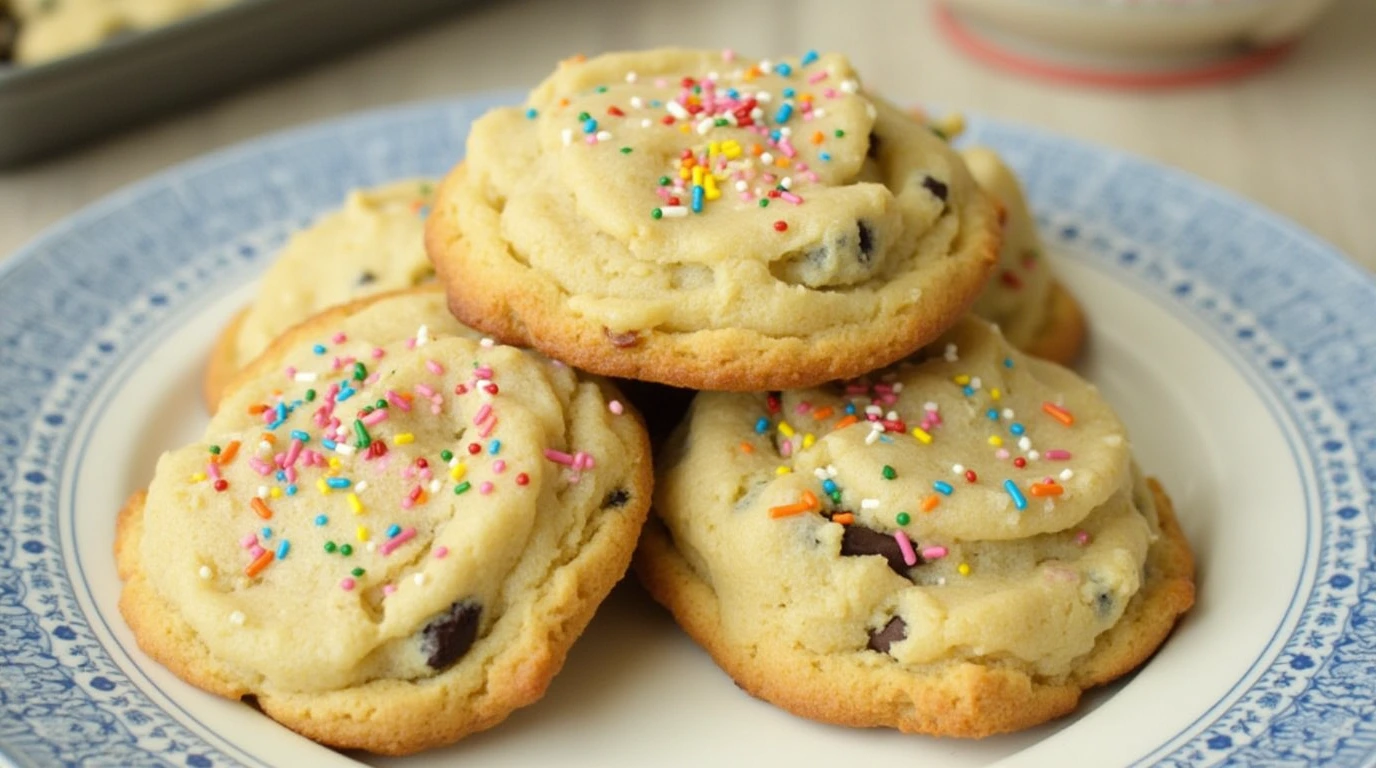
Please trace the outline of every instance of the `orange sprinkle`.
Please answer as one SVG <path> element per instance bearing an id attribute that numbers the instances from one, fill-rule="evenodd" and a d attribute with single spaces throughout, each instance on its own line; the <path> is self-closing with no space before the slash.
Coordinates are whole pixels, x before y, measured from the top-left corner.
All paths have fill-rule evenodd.
<path id="1" fill-rule="evenodd" d="M 748 443 L 749 442 L 742 441 L 739 446 L 740 452 L 747 454 L 752 454 L 754 450 L 753 446 Z"/>
<path id="2" fill-rule="evenodd" d="M 1043 411 L 1065 425 L 1070 427 L 1074 422 L 1074 418 L 1071 413 L 1051 402 L 1044 402 L 1042 406 Z"/>
<path id="3" fill-rule="evenodd" d="M 838 421 L 834 427 L 835 430 L 842 429 L 858 422 L 859 420 L 854 414 L 850 414 Z"/>
<path id="4" fill-rule="evenodd" d="M 248 407 L 247 412 L 251 415 L 259 415 L 269 410 L 269 406 L 262 404 L 253 404 Z"/>
<path id="5" fill-rule="evenodd" d="M 745 72 L 744 79 L 748 81 L 752 80 L 760 76 L 761 72 L 758 66 L 753 66 Z"/>
<path id="6" fill-rule="evenodd" d="M 223 465 L 228 465 L 235 458 L 240 447 L 240 441 L 234 440 L 227 444 L 220 454 L 216 457 L 216 463 Z"/>
<path id="7" fill-rule="evenodd" d="M 801 102 L 808 103 L 814 101 L 815 96 L 811 93 L 806 93 L 799 96 L 798 99 Z"/>
<path id="8" fill-rule="evenodd" d="M 775 159 L 775 165 L 780 168 L 789 168 L 791 165 L 791 161 L 788 157 L 781 156 Z"/>
<path id="9" fill-rule="evenodd" d="M 824 420 L 832 415 L 834 411 L 830 406 L 825 406 L 816 410 L 812 413 L 815 420 Z"/>
<path id="10" fill-rule="evenodd" d="M 1032 496 L 1042 497 L 1043 496 L 1061 496 L 1064 490 L 1059 484 L 1051 483 L 1035 483 L 1030 486 L 1029 491 Z"/>
<path id="11" fill-rule="evenodd" d="M 251 501 L 251 506 L 257 515 L 266 520 L 272 518 L 272 512 L 262 499 L 255 497 Z"/>
<path id="12" fill-rule="evenodd" d="M 558 100 L 558 107 L 567 107 L 570 103 L 569 99 L 565 97 Z"/>
<path id="13" fill-rule="evenodd" d="M 261 441 L 266 442 L 270 444 L 276 444 L 276 436 L 270 433 L 262 433 L 260 437 Z"/>
<path id="14" fill-rule="evenodd" d="M 811 142 L 814 144 L 821 144 L 825 139 L 824 134 L 820 131 L 815 131 L 811 138 Z"/>
<path id="15" fill-rule="evenodd" d="M 925 513 L 930 513 L 940 504 L 940 497 L 936 495 L 930 495 L 923 500 L 921 510 Z"/>
<path id="16" fill-rule="evenodd" d="M 255 577 L 269 566 L 275 558 L 274 552 L 270 550 L 265 550 L 245 567 L 244 574 L 249 577 Z"/>
<path id="17" fill-rule="evenodd" d="M 800 501 L 792 504 L 777 506 L 770 508 L 769 513 L 771 518 L 779 518 L 803 513 L 815 510 L 818 504 L 816 496 L 810 490 L 804 490 Z"/>
<path id="18" fill-rule="evenodd" d="M 849 512 L 834 514 L 831 521 L 844 525 L 851 525 L 854 521 L 854 515 Z"/>
<path id="19" fill-rule="evenodd" d="M 581 63 L 585 62 L 587 58 L 585 54 L 580 53 L 572 56 L 571 61 L 575 63 Z"/>
<path id="20" fill-rule="evenodd" d="M 755 156 L 759 156 L 763 154 L 764 151 L 763 146 L 757 143 L 752 143 L 750 152 Z"/>

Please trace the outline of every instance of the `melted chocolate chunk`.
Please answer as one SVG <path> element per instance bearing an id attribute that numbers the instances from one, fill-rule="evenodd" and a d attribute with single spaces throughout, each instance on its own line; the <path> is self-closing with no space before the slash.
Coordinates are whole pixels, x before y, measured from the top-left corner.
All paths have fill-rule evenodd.
<path id="1" fill-rule="evenodd" d="M 605 495 L 601 505 L 602 509 L 613 508 L 618 508 L 623 506 L 630 500 L 630 493 L 625 489 L 619 488 Z"/>
<path id="2" fill-rule="evenodd" d="M 357 285 L 362 286 L 370 284 L 376 281 L 377 277 L 373 272 L 365 270 L 361 272 L 356 282 Z"/>
<path id="3" fill-rule="evenodd" d="M 944 203 L 947 199 L 948 195 L 948 186 L 944 183 L 930 176 L 925 176 L 922 182 L 922 186 Z"/>
<path id="4" fill-rule="evenodd" d="M 436 670 L 445 669 L 460 659 L 476 641 L 482 607 L 465 599 L 453 603 L 448 612 L 431 621 L 422 631 L 422 651 L 427 654 L 427 665 Z"/>
<path id="5" fill-rule="evenodd" d="M 858 237 L 859 247 L 859 261 L 863 264 L 869 264 L 872 258 L 875 244 L 873 231 L 867 223 L 863 221 L 857 222 L 859 235 Z"/>
<path id="6" fill-rule="evenodd" d="M 874 159 L 878 159 L 878 154 L 880 143 L 880 139 L 877 134 L 871 133 L 868 138 L 867 157 Z"/>
<path id="7" fill-rule="evenodd" d="M 870 631 L 867 648 L 883 653 L 887 653 L 892 644 L 906 638 L 906 623 L 902 618 L 895 616 L 886 623 L 882 629 Z"/>
<path id="8" fill-rule="evenodd" d="M 850 525 L 845 528 L 842 539 L 841 552 L 842 556 L 861 556 L 878 555 L 884 557 L 892 571 L 905 578 L 909 578 L 908 568 L 898 543 L 892 536 L 857 525 Z M 919 554 L 916 565 L 920 565 L 923 561 Z"/>
<path id="9" fill-rule="evenodd" d="M 620 348 L 627 348 L 635 346 L 639 341 L 639 337 L 638 332 L 634 330 L 622 333 L 615 333 L 604 327 L 604 333 L 613 346 Z"/>

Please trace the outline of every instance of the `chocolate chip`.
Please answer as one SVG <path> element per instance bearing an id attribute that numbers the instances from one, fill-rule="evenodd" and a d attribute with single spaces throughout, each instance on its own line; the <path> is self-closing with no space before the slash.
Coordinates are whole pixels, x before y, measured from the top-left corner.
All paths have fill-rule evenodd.
<path id="1" fill-rule="evenodd" d="M 858 238 L 860 255 L 859 259 L 862 264 L 869 264 L 872 257 L 875 244 L 873 231 L 867 223 L 863 221 L 857 222 L 859 235 Z"/>
<path id="2" fill-rule="evenodd" d="M 880 630 L 872 630 L 869 634 L 868 648 L 883 653 L 887 653 L 894 642 L 900 641 L 906 638 L 906 624 L 902 618 L 894 616 Z"/>
<path id="3" fill-rule="evenodd" d="M 377 277 L 373 272 L 365 270 L 361 272 L 356 282 L 357 285 L 361 286 L 370 284 L 376 281 Z"/>
<path id="4" fill-rule="evenodd" d="M 618 508 L 623 506 L 630 500 L 630 493 L 625 489 L 619 488 L 605 495 L 601 505 L 602 509 L 613 508 Z"/>
<path id="5" fill-rule="evenodd" d="M 427 654 L 427 665 L 436 670 L 445 669 L 460 659 L 470 648 L 476 639 L 481 615 L 481 606 L 466 600 L 460 600 L 451 605 L 449 611 L 430 622 L 422 631 L 422 651 Z"/>
<path id="6" fill-rule="evenodd" d="M 841 546 L 841 555 L 846 556 L 861 556 L 878 555 L 884 557 L 892 570 L 899 575 L 908 578 L 908 566 L 905 562 L 902 552 L 896 540 L 890 535 L 882 533 L 857 525 L 848 525 L 844 530 Z M 922 564 L 922 558 L 918 554 L 916 564 Z"/>
<path id="7" fill-rule="evenodd" d="M 639 341 L 639 337 L 638 332 L 634 330 L 622 333 L 614 333 L 609 329 L 604 327 L 604 333 L 613 346 L 620 348 L 627 348 L 635 346 Z"/>
<path id="8" fill-rule="evenodd" d="M 925 176 L 922 182 L 922 186 L 944 203 L 947 199 L 948 195 L 948 186 L 944 183 L 930 176 Z"/>
<path id="9" fill-rule="evenodd" d="M 1106 590 L 1097 594 L 1095 598 L 1095 608 L 1097 613 L 1100 618 L 1107 618 L 1112 612 L 1114 605 L 1114 600 L 1113 595 Z"/>
<path id="10" fill-rule="evenodd" d="M 867 157 L 874 159 L 878 159 L 878 154 L 880 143 L 880 139 L 877 134 L 871 133 L 868 138 Z"/>

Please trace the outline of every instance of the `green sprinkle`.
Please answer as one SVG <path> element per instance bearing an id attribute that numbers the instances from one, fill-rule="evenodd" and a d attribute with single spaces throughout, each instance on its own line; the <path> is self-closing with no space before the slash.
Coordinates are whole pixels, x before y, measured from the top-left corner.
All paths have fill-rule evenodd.
<path id="1" fill-rule="evenodd" d="M 896 515 L 896 522 L 901 526 L 907 526 L 911 520 L 911 516 L 906 512 L 901 512 Z"/>
<path id="2" fill-rule="evenodd" d="M 758 202 L 759 208 L 766 208 L 769 204 L 769 200 L 766 198 L 761 198 Z"/>
<path id="3" fill-rule="evenodd" d="M 657 220 L 662 218 L 663 213 L 661 208 L 655 207 L 651 212 L 652 218 Z"/>
<path id="4" fill-rule="evenodd" d="M 585 112 L 580 112 L 577 118 L 579 122 L 585 122 L 591 118 L 591 116 L 588 112 L 584 111 Z"/>
<path id="5" fill-rule="evenodd" d="M 355 447 L 360 449 L 367 448 L 371 443 L 371 438 L 365 426 L 361 420 L 355 419 L 353 426 L 356 436 Z"/>
<path id="6" fill-rule="evenodd" d="M 844 130 L 838 129 L 833 133 L 836 138 L 842 138 L 845 134 Z"/>
<path id="7" fill-rule="evenodd" d="M 360 362 L 355 362 L 353 368 L 353 378 L 358 381 L 362 381 L 366 378 L 367 374 L 365 366 Z"/>
<path id="8" fill-rule="evenodd" d="M 217 445 L 211 445 L 209 448 L 209 452 L 214 455 L 217 455 L 221 453 L 221 448 Z"/>
<path id="9" fill-rule="evenodd" d="M 667 176 L 661 176 L 659 180 L 659 186 L 667 186 L 671 183 L 671 179 Z"/>
<path id="10" fill-rule="evenodd" d="M 350 556 L 353 552 L 353 547 L 349 544 L 345 543 L 339 547 L 339 552 L 344 556 Z"/>
<path id="11" fill-rule="evenodd" d="M 595 89 L 598 94 L 607 92 L 608 89 L 607 86 L 599 86 Z"/>
<path id="12" fill-rule="evenodd" d="M 365 571 L 362 567 L 354 567 L 350 572 L 352 576 L 356 577 L 360 577 L 364 575 Z"/>
<path id="13" fill-rule="evenodd" d="M 882 469 L 882 476 L 888 480 L 892 480 L 896 478 L 896 472 L 892 466 L 888 465 L 884 465 Z"/>
<path id="14" fill-rule="evenodd" d="M 715 121 L 715 127 L 723 127 L 729 124 L 725 118 L 717 118 Z"/>
<path id="15" fill-rule="evenodd" d="M 471 487 L 470 481 L 464 481 L 455 486 L 454 491 L 454 495 L 460 495 L 468 491 Z"/>
<path id="16" fill-rule="evenodd" d="M 839 504 L 841 503 L 841 493 L 838 489 L 837 491 L 830 492 L 829 497 L 834 503 Z"/>
<path id="17" fill-rule="evenodd" d="M 446 449 L 440 452 L 440 456 L 442 460 L 446 462 L 450 461 L 453 457 L 453 453 Z"/>
<path id="18" fill-rule="evenodd" d="M 389 406 L 388 402 L 384 399 L 378 399 L 374 405 L 375 410 L 379 410 L 388 408 Z"/>
<path id="19" fill-rule="evenodd" d="M 317 394 L 315 389 L 308 389 L 305 393 L 305 401 L 310 402 L 316 398 Z"/>
<path id="20" fill-rule="evenodd" d="M 324 545 L 324 551 L 327 553 L 334 553 L 338 548 L 336 544 L 332 541 L 327 541 Z"/>
<path id="21" fill-rule="evenodd" d="M 633 151 L 631 147 L 627 146 L 619 148 L 622 154 L 629 154 Z"/>

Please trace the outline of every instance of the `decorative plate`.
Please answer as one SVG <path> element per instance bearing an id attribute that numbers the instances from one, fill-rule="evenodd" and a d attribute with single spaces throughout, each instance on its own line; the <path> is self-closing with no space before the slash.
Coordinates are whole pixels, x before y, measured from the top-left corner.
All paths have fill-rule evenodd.
<path id="1" fill-rule="evenodd" d="M 742 693 L 631 583 L 616 589 L 542 702 L 453 747 L 399 760 L 333 752 L 293 735 L 246 705 L 214 698 L 179 682 L 138 650 L 120 617 L 112 547 L 114 515 L 130 492 L 146 485 L 159 451 L 195 438 L 207 420 L 196 392 L 210 342 L 288 234 L 339 203 L 348 188 L 409 176 L 443 174 L 462 154 L 468 124 L 487 107 L 517 97 L 499 94 L 363 114 L 258 140 L 171 170 L 109 197 L 51 229 L 0 266 L 0 759 L 19 765 L 269 765 L 498 763 L 610 765 L 795 764 L 1005 764 L 1352 765 L 1376 762 L 1376 571 L 1372 535 L 1376 473 L 1376 282 L 1334 250 L 1285 221 L 1182 174 L 1114 152 L 992 121 L 972 120 L 971 139 L 997 147 L 1022 174 L 1062 278 L 1082 300 L 1092 321 L 1092 341 L 1081 368 L 1123 413 L 1144 467 L 1167 484 L 1201 563 L 1198 604 L 1156 657 L 1129 679 L 1090 695 L 1075 716 L 1023 733 L 971 743 L 823 726 L 790 716 Z"/>

